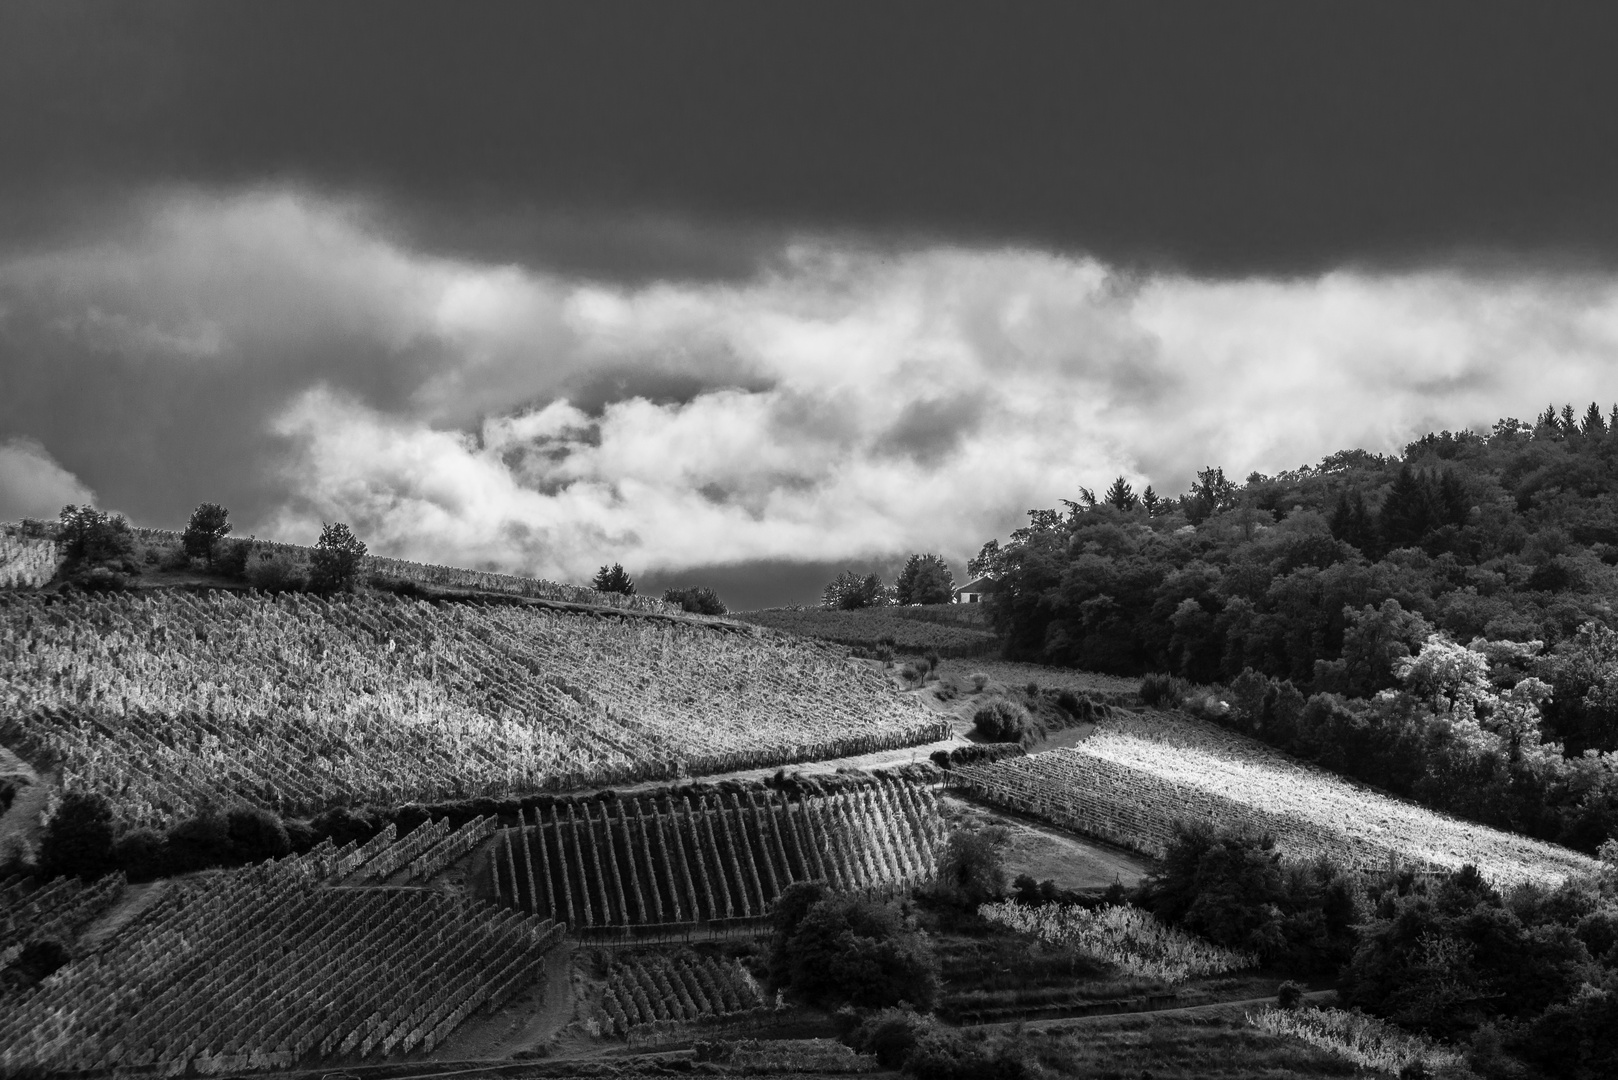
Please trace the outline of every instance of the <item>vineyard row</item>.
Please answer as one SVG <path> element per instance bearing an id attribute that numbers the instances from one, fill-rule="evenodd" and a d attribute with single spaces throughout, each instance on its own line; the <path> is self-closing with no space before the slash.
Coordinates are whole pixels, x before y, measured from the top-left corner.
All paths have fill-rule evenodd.
<path id="1" fill-rule="evenodd" d="M 528 912 L 565 922 L 584 932 L 602 928 L 644 928 L 653 932 L 698 924 L 762 920 L 779 894 L 796 881 L 821 880 L 843 890 L 883 889 L 917 883 L 932 876 L 944 829 L 933 791 L 924 785 L 888 778 L 854 790 L 793 799 L 779 793 L 734 792 L 679 798 L 666 794 L 537 811 L 519 827 L 499 830 L 489 870 L 499 900 Z"/>

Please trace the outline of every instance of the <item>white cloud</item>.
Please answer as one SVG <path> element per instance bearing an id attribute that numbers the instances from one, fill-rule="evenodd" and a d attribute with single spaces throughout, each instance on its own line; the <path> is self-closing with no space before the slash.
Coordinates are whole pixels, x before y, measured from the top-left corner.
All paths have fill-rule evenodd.
<path id="1" fill-rule="evenodd" d="M 64 505 L 94 503 L 94 496 L 73 474 L 60 466 L 38 442 L 30 439 L 16 438 L 0 442 L 0 521 L 13 521 L 25 518 L 55 518 Z"/>
<path id="2" fill-rule="evenodd" d="M 271 461 L 270 509 L 257 525 L 312 539 L 320 519 L 350 520 L 378 551 L 579 578 L 613 558 L 639 571 L 763 559 L 840 560 L 935 549 L 959 561 L 1020 522 L 1022 512 L 1123 475 L 1169 494 L 1183 489 L 1199 467 L 1219 463 L 1233 476 L 1292 467 L 1348 446 L 1390 451 L 1432 427 L 1480 426 L 1557 401 L 1618 400 L 1618 278 L 1609 275 L 1429 268 L 1400 273 L 1347 270 L 1307 278 L 1210 281 L 1172 274 L 1122 274 L 1094 259 L 1029 250 L 930 246 L 879 250 L 812 236 L 790 241 L 751 279 L 619 286 L 538 269 L 412 251 L 357 205 L 273 189 L 226 196 L 181 192 L 148 203 L 138 227 L 117 241 L 0 261 L 0 309 L 51 308 L 56 331 L 82 346 L 56 376 L 94 395 L 99 364 L 183 370 L 186 390 L 290 442 L 291 456 Z M 143 439 L 162 440 L 134 402 L 124 409 Z M 178 436 L 169 454 L 195 454 Z"/>

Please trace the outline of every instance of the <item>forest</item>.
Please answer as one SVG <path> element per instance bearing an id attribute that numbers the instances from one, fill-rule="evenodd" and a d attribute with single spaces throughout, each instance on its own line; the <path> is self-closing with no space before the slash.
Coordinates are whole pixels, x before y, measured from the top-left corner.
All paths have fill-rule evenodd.
<path id="1" fill-rule="evenodd" d="M 1276 476 L 1253 473 L 1240 485 L 1208 467 L 1186 495 L 1168 500 L 1119 480 L 1100 498 L 1087 491 L 1058 509 L 1035 510 L 1007 542 L 989 541 L 970 567 L 995 579 L 987 612 L 1010 657 L 1119 674 L 1161 674 L 1162 691 L 1214 719 L 1350 776 L 1450 812 L 1594 852 L 1618 825 L 1618 632 L 1618 405 L 1607 416 L 1594 404 L 1581 416 L 1572 406 L 1548 407 L 1533 423 L 1503 418 L 1489 431 L 1426 434 L 1395 456 L 1350 449 Z"/>

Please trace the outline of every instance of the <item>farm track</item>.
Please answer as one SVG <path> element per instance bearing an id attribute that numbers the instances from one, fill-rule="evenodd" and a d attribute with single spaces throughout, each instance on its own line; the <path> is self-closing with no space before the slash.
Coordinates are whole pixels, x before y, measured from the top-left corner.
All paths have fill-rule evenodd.
<path id="1" fill-rule="evenodd" d="M 1049 1020 L 1033 1019 L 1001 1021 L 957 1025 L 965 1029 L 978 1032 L 1010 1031 L 1020 1029 L 1031 1033 L 1075 1029 L 1125 1017 L 1202 1016 L 1216 1016 L 1275 1004 L 1275 996 L 1270 996 L 1215 1002 L 1189 1006 L 1172 1006 L 1164 1008 L 1123 1009 Z M 1336 998 L 1336 990 L 1306 991 L 1302 996 L 1303 1001 L 1321 1003 Z"/>

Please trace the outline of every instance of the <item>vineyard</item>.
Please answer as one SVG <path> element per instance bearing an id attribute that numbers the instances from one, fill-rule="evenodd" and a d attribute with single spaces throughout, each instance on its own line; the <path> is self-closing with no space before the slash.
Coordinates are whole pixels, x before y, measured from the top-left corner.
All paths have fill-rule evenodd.
<path id="1" fill-rule="evenodd" d="M 606 1027 L 623 1038 L 646 1033 L 667 1034 L 683 1026 L 697 1023 L 739 1019 L 769 1011 L 761 986 L 738 960 L 704 956 L 684 950 L 677 952 L 639 952 L 613 958 L 599 1005 Z"/>
<path id="2" fill-rule="evenodd" d="M 56 599 L 26 594 L 0 595 L 0 742 L 35 762 L 60 768 L 65 788 L 103 792 L 126 824 L 164 827 L 208 804 L 247 803 L 289 817 L 343 805 L 441 801 L 662 779 L 839 757 L 919 744 L 948 736 L 948 725 L 893 689 L 883 676 L 812 643 L 716 625 L 558 612 L 526 605 L 428 603 L 385 595 L 328 600 L 304 594 L 252 595 L 163 591 Z"/>
<path id="3" fill-rule="evenodd" d="M 0 530 L 0 588 L 37 587 L 44 585 L 55 575 L 59 560 L 56 544 L 52 540 L 30 538 Z"/>
<path id="4" fill-rule="evenodd" d="M 477 1008 L 495 1005 L 533 984 L 561 928 L 542 920 L 426 889 L 332 887 L 333 854 L 329 850 L 279 863 L 170 881 L 165 894 L 104 948 L 74 960 L 12 1003 L 0 1021 L 0 1072 L 135 1069 L 170 1075 L 288 1067 L 307 1058 L 354 1059 L 435 1048 Z"/>
<path id="5" fill-rule="evenodd" d="M 1260 961 L 1256 955 L 1226 949 L 1159 922 L 1148 913 L 1134 907 L 1109 905 L 1093 910 L 1074 905 L 1023 906 L 1013 901 L 982 905 L 978 913 L 989 921 L 1053 944 L 1070 945 L 1115 967 L 1125 976 L 1160 980 L 1170 983 L 1257 967 Z"/>
<path id="6" fill-rule="evenodd" d="M 22 951 L 28 939 L 47 938 L 69 941 L 76 937 L 81 929 L 118 901 L 126 888 L 122 874 L 113 874 L 87 885 L 74 878 L 57 878 L 34 888 L 29 879 L 15 876 L 0 882 L 0 969 L 10 964 Z"/>
<path id="7" fill-rule="evenodd" d="M 664 793 L 538 810 L 519 827 L 499 830 L 489 871 L 499 901 L 536 915 L 566 922 L 579 931 L 684 933 L 697 926 L 756 925 L 767 917 L 774 901 L 791 883 L 821 879 L 842 890 L 878 890 L 919 883 L 931 877 L 945 830 L 932 789 L 922 784 L 883 777 L 839 792 L 794 798 L 761 787 L 693 798 Z"/>
<path id="8" fill-rule="evenodd" d="M 732 614 L 734 619 L 799 635 L 831 641 L 847 646 L 874 649 L 887 645 L 902 653 L 922 653 L 932 650 L 945 657 L 977 656 L 996 651 L 1000 640 L 986 628 L 935 616 L 918 618 L 902 614 L 910 609 L 894 607 L 867 608 L 849 611 L 792 607 L 766 609 Z"/>
<path id="9" fill-rule="evenodd" d="M 1452 869 L 1470 862 L 1500 885 L 1528 880 L 1551 882 L 1595 868 L 1594 860 L 1562 848 L 1450 818 L 1377 793 L 1290 760 L 1229 733 L 1211 735 L 1197 727 L 1166 721 L 1132 721 L 1108 726 L 1077 746 L 983 765 L 969 765 L 950 771 L 950 783 L 988 801 L 1037 816 L 1075 831 L 1151 855 L 1160 855 L 1173 837 L 1176 821 L 1205 821 L 1217 827 L 1252 828 L 1273 835 L 1281 852 L 1301 860 L 1326 855 L 1346 866 L 1375 869 L 1396 862 Z"/>
<path id="10" fill-rule="evenodd" d="M 1463 1065 L 1463 1057 L 1460 1053 L 1365 1014 L 1329 1008 L 1284 1009 L 1267 1008 L 1247 1017 L 1250 1024 L 1267 1033 L 1296 1038 L 1341 1057 L 1365 1069 L 1371 1069 L 1395 1076 L 1418 1075 L 1432 1076 L 1445 1069 L 1454 1069 Z"/>

